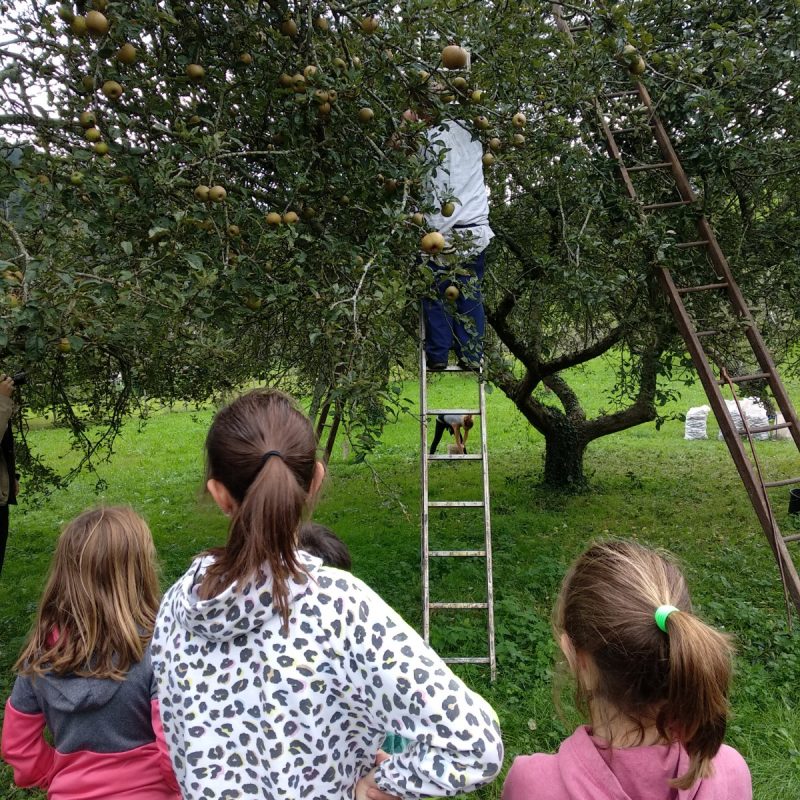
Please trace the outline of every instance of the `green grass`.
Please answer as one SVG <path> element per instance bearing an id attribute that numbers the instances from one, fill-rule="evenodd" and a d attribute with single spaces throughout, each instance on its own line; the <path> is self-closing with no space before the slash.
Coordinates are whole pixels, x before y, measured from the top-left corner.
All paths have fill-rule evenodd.
<path id="1" fill-rule="evenodd" d="M 555 715 L 551 688 L 554 651 L 549 624 L 552 603 L 567 565 L 593 538 L 620 535 L 672 550 L 684 563 L 696 604 L 708 619 L 736 635 L 739 649 L 729 741 L 743 753 L 753 772 L 756 799 L 777 800 L 800 797 L 800 702 L 795 684 L 800 664 L 800 637 L 788 630 L 776 566 L 722 441 L 684 442 L 680 422 L 643 426 L 591 444 L 585 460 L 593 491 L 577 496 L 560 496 L 536 486 L 542 466 L 543 441 L 497 390 L 489 395 L 488 431 L 490 447 L 499 679 L 491 686 L 481 668 L 461 668 L 464 679 L 493 703 L 501 719 L 509 764 L 515 754 L 554 749 L 571 727 Z M 102 500 L 130 503 L 147 518 L 159 549 L 165 586 L 177 578 L 197 551 L 224 540 L 225 519 L 202 498 L 202 441 L 212 414 L 174 411 L 153 416 L 141 432 L 135 423 L 125 429 L 112 463 L 102 466 L 97 476 L 85 476 L 38 508 L 24 506 L 12 513 L 12 537 L 0 586 L 0 691 L 10 689 L 10 669 L 34 612 L 59 526 L 86 506 L 99 501 L 94 485 L 98 477 L 107 482 Z M 419 534 L 419 427 L 415 416 L 406 413 L 386 430 L 368 466 L 345 461 L 338 446 L 315 518 L 331 526 L 350 546 L 356 571 L 416 627 L 420 625 Z M 438 616 L 432 639 L 445 655 L 475 655 L 485 647 L 480 616 L 472 625 Z M 432 545 L 477 545 L 482 531 L 475 511 L 433 512 L 431 519 Z M 432 465 L 432 488 L 441 497 L 480 497 L 476 465 L 441 463 Z M 482 573 L 464 562 L 456 572 L 433 575 L 433 594 L 440 599 L 467 599 L 482 594 Z M 570 375 L 591 411 L 609 405 L 610 365 L 605 364 Z M 474 383 L 465 375 L 434 377 L 430 404 L 473 404 Z M 792 443 L 766 442 L 760 446 L 768 474 L 780 477 L 799 474 L 798 454 Z M 72 459 L 62 430 L 43 428 L 31 433 L 32 444 L 50 459 Z M 700 387 L 685 388 L 677 410 L 704 402 Z M 0 798 L 22 797 L 10 784 L 10 770 L 0 771 Z M 777 490 L 779 521 L 786 525 L 787 490 Z M 476 795 L 481 798 L 499 798 L 500 782 Z M 405 390 L 415 398 L 418 386 L 409 382 Z M 800 387 L 792 385 L 792 396 L 800 401 Z"/>

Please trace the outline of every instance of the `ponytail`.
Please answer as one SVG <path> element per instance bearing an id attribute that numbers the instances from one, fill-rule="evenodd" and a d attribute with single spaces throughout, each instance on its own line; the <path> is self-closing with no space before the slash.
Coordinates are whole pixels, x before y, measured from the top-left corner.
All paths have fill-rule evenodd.
<path id="1" fill-rule="evenodd" d="M 691 602 L 683 575 L 670 557 L 630 542 L 612 541 L 592 545 L 571 567 L 563 582 L 554 616 L 556 637 L 566 633 L 574 650 L 590 657 L 595 668 L 591 687 L 578 687 L 579 700 L 586 700 L 591 717 L 593 699 L 603 701 L 638 725 L 643 739 L 646 725 L 654 723 L 660 736 L 668 742 L 679 741 L 689 756 L 689 771 L 670 782 L 672 787 L 684 790 L 711 773 L 712 761 L 724 740 L 728 711 L 727 699 L 731 675 L 732 645 L 729 637 L 708 626 L 692 613 Z M 656 620 L 655 611 L 664 605 L 677 607 L 667 617 Z"/>
<path id="2" fill-rule="evenodd" d="M 710 776 L 712 760 L 722 745 L 725 736 L 728 712 L 728 692 L 731 676 L 731 661 L 733 649 L 729 637 L 711 628 L 691 613 L 679 612 L 670 614 L 666 624 L 669 638 L 669 669 L 666 701 L 659 714 L 657 725 L 662 736 L 680 741 L 690 758 L 689 769 L 685 774 L 671 781 L 670 785 L 677 789 L 689 789 L 697 780 Z"/>
<path id="3" fill-rule="evenodd" d="M 290 610 L 289 581 L 302 579 L 303 569 L 296 556 L 296 538 L 310 501 L 310 491 L 316 464 L 316 441 L 311 423 L 297 408 L 288 396 L 276 391 L 253 391 L 239 398 L 216 416 L 207 438 L 207 475 L 223 484 L 237 503 L 225 547 L 211 550 L 214 560 L 203 577 L 197 594 L 203 599 L 213 598 L 232 584 L 238 588 L 245 581 L 263 572 L 272 578 L 272 599 L 284 625 L 288 624 Z"/>

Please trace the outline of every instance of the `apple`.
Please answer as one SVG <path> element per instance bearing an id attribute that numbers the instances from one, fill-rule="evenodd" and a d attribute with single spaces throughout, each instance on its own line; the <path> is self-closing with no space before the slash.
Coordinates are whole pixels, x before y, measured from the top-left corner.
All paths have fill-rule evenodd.
<path id="1" fill-rule="evenodd" d="M 87 141 L 92 142 L 98 142 L 102 137 L 101 133 L 96 127 L 92 127 L 85 130 L 84 137 Z"/>
<path id="2" fill-rule="evenodd" d="M 495 156 L 491 153 L 485 153 L 482 158 L 482 162 L 484 166 L 489 167 L 493 165 L 496 161 Z"/>
<path id="3" fill-rule="evenodd" d="M 365 34 L 369 35 L 373 34 L 377 30 L 379 26 L 377 21 L 374 16 L 370 15 L 361 19 L 360 25 L 361 31 Z"/>
<path id="4" fill-rule="evenodd" d="M 234 224 L 230 224 L 227 228 L 227 232 L 230 237 L 238 237 L 240 234 L 240 227 Z"/>
<path id="5" fill-rule="evenodd" d="M 95 90 L 95 80 L 93 76 L 90 75 L 86 75 L 81 78 L 81 83 L 83 87 L 87 92 Z"/>
<path id="6" fill-rule="evenodd" d="M 292 87 L 294 82 L 292 76 L 285 72 L 280 74 L 278 81 L 279 85 L 285 88 L 289 88 Z"/>
<path id="7" fill-rule="evenodd" d="M 374 118 L 374 112 L 372 108 L 368 107 L 361 107 L 358 112 L 358 117 L 359 121 L 365 124 L 371 122 Z"/>
<path id="8" fill-rule="evenodd" d="M 469 53 L 463 48 L 456 45 L 448 45 L 442 50 L 441 57 L 442 65 L 448 69 L 462 69 L 467 66 L 469 59 Z"/>
<path id="9" fill-rule="evenodd" d="M 298 32 L 298 27 L 296 22 L 290 17 L 288 17 L 281 22 L 279 29 L 282 34 L 288 37 L 293 38 L 297 36 Z"/>
<path id="10" fill-rule="evenodd" d="M 461 294 L 457 286 L 451 284 L 445 289 L 444 294 L 445 298 L 450 302 L 455 302 Z"/>
<path id="11" fill-rule="evenodd" d="M 197 127 L 202 123 L 202 119 L 199 115 L 195 114 L 190 116 L 188 120 L 188 125 L 191 127 Z"/>
<path id="12" fill-rule="evenodd" d="M 317 16 L 314 20 L 313 24 L 316 29 L 322 32 L 327 32 L 330 27 L 329 21 L 325 17 L 321 16 Z"/>
<path id="13" fill-rule="evenodd" d="M 295 92 L 300 93 L 305 92 L 306 88 L 306 80 L 303 74 L 298 72 L 292 75 L 292 85 Z"/>
<path id="14" fill-rule="evenodd" d="M 267 224 L 276 226 L 281 224 L 282 220 L 281 214 L 273 211 L 266 214 L 265 217 Z"/>
<path id="15" fill-rule="evenodd" d="M 99 11 L 103 12 L 107 9 L 108 5 L 108 0 L 93 0 L 92 7 Z"/>
<path id="16" fill-rule="evenodd" d="M 125 43 L 118 50 L 115 57 L 121 63 L 129 65 L 135 63 L 137 56 L 137 49 L 130 43 Z"/>
<path id="17" fill-rule="evenodd" d="M 77 36 L 82 36 L 86 34 L 88 29 L 87 24 L 86 17 L 79 15 L 74 17 L 70 25 L 70 29 L 73 34 Z"/>
<path id="18" fill-rule="evenodd" d="M 383 184 L 385 193 L 389 194 L 393 193 L 397 190 L 398 186 L 398 181 L 394 179 L 386 179 Z"/>
<path id="19" fill-rule="evenodd" d="M 4 270 L 2 274 L 3 277 L 6 282 L 14 284 L 19 282 L 17 276 L 16 272 L 11 270 Z"/>
<path id="20" fill-rule="evenodd" d="M 316 209 L 310 206 L 304 206 L 301 212 L 302 219 L 308 220 L 313 219 L 316 215 Z"/>
<path id="21" fill-rule="evenodd" d="M 82 185 L 84 177 L 83 173 L 79 171 L 74 171 L 70 176 L 70 183 L 75 186 L 79 186 Z"/>
<path id="22" fill-rule="evenodd" d="M 452 79 L 451 84 L 457 91 L 461 92 L 465 92 L 468 88 L 468 84 L 467 79 L 461 76 L 458 76 Z"/>
<path id="23" fill-rule="evenodd" d="M 101 36 L 106 34 L 109 29 L 109 23 L 107 18 L 100 12 L 96 10 L 91 10 L 86 15 L 85 19 L 87 28 L 90 33 L 96 36 Z"/>
<path id="24" fill-rule="evenodd" d="M 79 123 L 84 129 L 93 128 L 96 123 L 96 117 L 94 113 L 89 111 L 83 111 L 79 116 Z"/>
<path id="25" fill-rule="evenodd" d="M 332 63 L 334 67 L 338 70 L 344 70 L 347 68 L 347 64 L 345 60 L 339 57 L 334 58 Z"/>
<path id="26" fill-rule="evenodd" d="M 494 137 L 489 140 L 488 144 L 491 150 L 498 151 L 502 149 L 502 142 L 498 137 Z"/>
<path id="27" fill-rule="evenodd" d="M 328 92 L 328 96 L 329 102 L 334 103 L 339 95 L 335 89 L 329 89 Z"/>
<path id="28" fill-rule="evenodd" d="M 470 100 L 474 103 L 480 103 L 484 97 L 485 91 L 478 89 L 473 90 L 470 96 Z"/>
<path id="29" fill-rule="evenodd" d="M 646 71 L 647 65 L 644 59 L 640 55 L 629 67 L 630 72 L 634 75 L 642 75 Z"/>
<path id="30" fill-rule="evenodd" d="M 219 185 L 216 185 L 209 188 L 208 198 L 212 201 L 220 203 L 225 201 L 227 194 L 225 188 Z"/>
<path id="31" fill-rule="evenodd" d="M 524 114 L 518 111 L 512 118 L 512 123 L 514 127 L 519 128 L 523 128 L 525 125 L 527 120 Z"/>
<path id="32" fill-rule="evenodd" d="M 67 4 L 60 5 L 57 13 L 60 19 L 67 23 L 71 23 L 75 16 L 73 10 L 71 6 Z"/>
<path id="33" fill-rule="evenodd" d="M 109 147 L 108 143 L 100 141 L 96 143 L 93 147 L 94 152 L 98 155 L 103 156 L 109 153 Z"/>
<path id="34" fill-rule="evenodd" d="M 65 354 L 70 352 L 72 349 L 70 342 L 65 336 L 59 339 L 56 345 L 58 351 Z"/>
<path id="35" fill-rule="evenodd" d="M 185 71 L 188 78 L 193 81 L 201 81 L 205 75 L 205 69 L 199 64 L 190 63 L 187 66 Z"/>
<path id="36" fill-rule="evenodd" d="M 420 245 L 422 250 L 429 254 L 436 254 L 442 251 L 446 245 L 446 241 L 443 235 L 437 231 L 434 231 L 427 234 L 422 237 Z"/>
<path id="37" fill-rule="evenodd" d="M 456 209 L 455 203 L 451 202 L 447 202 L 442 206 L 441 211 L 442 216 L 447 217 L 452 216 Z"/>
<path id="38" fill-rule="evenodd" d="M 352 56 L 351 59 L 352 64 L 356 67 L 360 67 L 361 65 L 361 59 L 357 56 Z"/>
<path id="39" fill-rule="evenodd" d="M 629 63 L 633 63 L 639 55 L 638 49 L 634 45 L 630 44 L 626 44 L 623 48 L 621 54 L 622 58 Z"/>
<path id="40" fill-rule="evenodd" d="M 475 127 L 481 130 L 487 130 L 491 124 L 488 118 L 484 116 L 477 116 L 473 122 Z"/>
<path id="41" fill-rule="evenodd" d="M 303 74 L 306 79 L 312 79 L 316 75 L 318 71 L 318 67 L 312 64 L 306 66 L 303 70 Z"/>
<path id="42" fill-rule="evenodd" d="M 102 90 L 103 94 L 110 100 L 117 100 L 122 96 L 124 89 L 117 81 L 110 80 L 103 83 Z"/>
<path id="43" fill-rule="evenodd" d="M 511 140 L 513 145 L 517 147 L 522 147 L 525 143 L 525 136 L 519 133 L 512 134 Z"/>
<path id="44" fill-rule="evenodd" d="M 197 186 L 194 190 L 194 197 L 198 200 L 202 202 L 206 202 L 209 200 L 209 196 L 210 188 L 206 185 L 201 184 Z"/>
<path id="45" fill-rule="evenodd" d="M 245 298 L 244 303 L 246 307 L 253 311 L 259 310 L 262 306 L 263 302 L 262 298 L 258 297 L 255 295 L 250 294 Z"/>
<path id="46" fill-rule="evenodd" d="M 238 60 L 240 64 L 247 65 L 251 65 L 253 61 L 253 56 L 248 52 L 243 52 L 238 56 Z"/>
<path id="47" fill-rule="evenodd" d="M 289 211 L 283 214 L 282 220 L 284 224 L 295 224 L 299 221 L 299 217 L 297 213 L 293 211 Z"/>
<path id="48" fill-rule="evenodd" d="M 329 102 L 329 94 L 326 90 L 318 89 L 314 93 L 314 98 L 317 103 L 321 105 Z"/>
<path id="49" fill-rule="evenodd" d="M 420 212 L 416 212 L 412 214 L 411 219 L 412 223 L 419 226 L 423 225 L 425 221 L 424 215 Z"/>
<path id="50" fill-rule="evenodd" d="M 341 195 L 339 199 L 339 204 L 343 206 L 346 206 L 350 204 L 350 200 L 349 196 L 345 194 L 346 195 Z"/>

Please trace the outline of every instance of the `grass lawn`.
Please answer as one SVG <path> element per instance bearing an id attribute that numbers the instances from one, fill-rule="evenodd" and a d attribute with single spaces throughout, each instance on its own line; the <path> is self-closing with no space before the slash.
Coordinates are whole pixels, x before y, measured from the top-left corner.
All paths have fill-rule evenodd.
<path id="1" fill-rule="evenodd" d="M 489 395 L 488 433 L 490 446 L 499 681 L 491 685 L 481 668 L 461 668 L 460 674 L 495 705 L 503 727 L 508 766 L 515 754 L 555 749 L 576 720 L 564 723 L 555 715 L 551 687 L 555 652 L 548 621 L 558 584 L 569 562 L 593 539 L 611 534 L 671 549 L 684 563 L 696 605 L 709 620 L 735 634 L 739 650 L 728 742 L 744 753 L 753 774 L 756 799 L 780 800 L 800 797 L 800 697 L 795 685 L 800 666 L 800 635 L 788 630 L 776 566 L 713 419 L 708 441 L 684 442 L 681 422 L 643 426 L 593 443 L 585 459 L 593 491 L 580 496 L 560 496 L 536 487 L 542 465 L 543 441 L 497 390 Z M 59 526 L 99 498 L 95 491 L 97 476 L 107 482 L 102 500 L 130 503 L 149 520 L 161 556 L 164 586 L 175 580 L 196 552 L 225 538 L 225 520 L 201 496 L 202 444 L 211 412 L 173 411 L 155 415 L 141 431 L 134 422 L 125 429 L 113 460 L 95 476 L 85 476 L 38 508 L 23 506 L 12 512 L 12 536 L 0 587 L 0 690 L 7 694 L 13 679 L 10 670 L 34 612 Z M 338 446 L 331 467 L 331 476 L 315 516 L 348 542 L 356 571 L 415 626 L 420 626 L 418 420 L 409 413 L 388 427 L 368 466 L 344 459 Z M 444 655 L 478 655 L 485 647 L 480 619 L 451 618 L 435 617 L 433 642 Z M 432 546 L 476 546 L 483 532 L 476 511 L 436 509 L 431 516 Z M 477 464 L 432 463 L 433 498 L 480 498 Z M 481 597 L 483 573 L 465 559 L 458 569 L 432 574 L 434 599 L 464 600 Z M 610 365 L 604 364 L 571 374 L 590 411 L 609 405 Z M 430 403 L 463 406 L 474 402 L 474 381 L 458 374 L 433 378 Z M 800 460 L 792 442 L 764 442 L 760 448 L 768 475 L 778 478 L 799 475 Z M 51 459 L 72 458 L 62 430 L 44 427 L 31 435 L 32 443 Z M 0 767 L 0 799 L 32 796 L 11 786 L 10 769 Z M 684 389 L 680 409 L 704 402 L 701 388 Z M 788 489 L 777 489 L 779 521 L 785 529 Z M 475 797 L 498 798 L 500 781 Z M 796 404 L 800 399 L 800 385 L 790 386 Z M 418 387 L 409 382 L 405 390 L 414 398 Z"/>

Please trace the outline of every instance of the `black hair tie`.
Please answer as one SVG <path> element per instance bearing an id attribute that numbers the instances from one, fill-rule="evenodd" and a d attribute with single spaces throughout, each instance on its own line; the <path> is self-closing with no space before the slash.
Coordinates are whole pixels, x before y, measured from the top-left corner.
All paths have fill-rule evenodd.
<path id="1" fill-rule="evenodd" d="M 264 453 L 261 459 L 259 470 L 262 469 L 269 459 L 274 456 L 278 457 L 283 461 L 283 455 L 280 451 L 276 450 L 271 450 Z"/>

